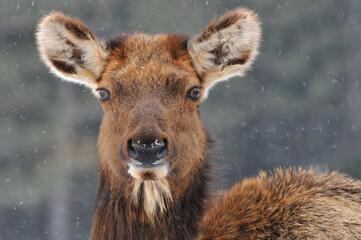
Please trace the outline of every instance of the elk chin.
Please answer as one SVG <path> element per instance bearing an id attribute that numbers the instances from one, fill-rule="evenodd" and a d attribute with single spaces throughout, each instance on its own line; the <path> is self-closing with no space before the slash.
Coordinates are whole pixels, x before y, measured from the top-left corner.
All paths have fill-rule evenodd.
<path id="1" fill-rule="evenodd" d="M 144 181 L 149 180 L 159 180 L 163 179 L 168 175 L 170 167 L 170 163 L 155 164 L 150 166 L 143 166 L 138 164 L 132 163 L 128 163 L 128 173 L 134 178 L 138 180 Z"/>
<path id="2" fill-rule="evenodd" d="M 134 179 L 133 184 L 132 198 L 135 204 L 135 205 L 142 206 L 150 222 L 154 224 L 155 219 L 158 214 L 162 215 L 167 209 L 169 205 L 173 200 L 173 198 L 170 187 L 168 181 L 165 177 L 168 175 L 171 164 L 169 163 L 156 164 L 151 166 L 144 166 L 137 164 L 132 163 L 128 163 L 129 173 Z"/>

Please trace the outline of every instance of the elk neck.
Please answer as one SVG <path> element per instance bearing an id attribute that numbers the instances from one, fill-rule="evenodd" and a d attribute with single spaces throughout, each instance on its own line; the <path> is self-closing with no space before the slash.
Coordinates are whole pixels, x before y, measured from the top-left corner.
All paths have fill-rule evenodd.
<path id="1" fill-rule="evenodd" d="M 131 195 L 134 179 L 128 176 L 119 177 L 115 175 L 105 167 L 100 166 L 99 177 L 99 183 L 95 206 L 95 212 L 91 239 L 130 239 L 192 239 L 197 236 L 198 225 L 204 213 L 205 201 L 208 195 L 208 187 L 210 167 L 208 162 L 204 160 L 203 165 L 194 172 L 192 176 L 188 176 L 190 180 L 185 188 L 184 183 L 175 179 L 169 181 L 172 195 L 180 189 L 185 189 L 180 196 L 176 197 L 171 201 L 165 203 L 166 207 L 162 214 L 158 208 L 153 220 L 144 212 L 144 201 L 142 201 L 142 196 L 139 196 L 140 202 L 136 203 Z M 144 189 L 146 180 L 141 185 Z M 140 194 L 144 194 L 144 190 Z"/>

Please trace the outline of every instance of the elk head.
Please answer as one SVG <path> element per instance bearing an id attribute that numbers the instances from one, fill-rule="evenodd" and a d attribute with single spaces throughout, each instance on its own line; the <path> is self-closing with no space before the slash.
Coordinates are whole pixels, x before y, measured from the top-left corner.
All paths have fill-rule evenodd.
<path id="1" fill-rule="evenodd" d="M 201 101 L 205 99 L 210 88 L 216 83 L 236 75 L 240 76 L 249 68 L 257 55 L 260 39 L 260 24 L 254 12 L 244 9 L 237 9 L 227 13 L 217 21 L 213 21 L 198 35 L 192 38 L 176 34 L 161 34 L 152 36 L 143 34 L 121 35 L 106 43 L 98 39 L 89 28 L 78 20 L 59 13 L 53 13 L 45 17 L 38 26 L 37 41 L 42 59 L 52 71 L 63 79 L 86 85 L 94 91 L 104 111 L 98 143 L 100 168 L 106 174 L 112 189 L 118 189 L 125 197 L 137 204 L 141 201 L 147 216 L 151 218 L 159 208 L 162 213 L 171 202 L 181 197 L 186 189 L 197 173 L 205 164 L 208 144 L 206 135 L 197 110 Z"/>

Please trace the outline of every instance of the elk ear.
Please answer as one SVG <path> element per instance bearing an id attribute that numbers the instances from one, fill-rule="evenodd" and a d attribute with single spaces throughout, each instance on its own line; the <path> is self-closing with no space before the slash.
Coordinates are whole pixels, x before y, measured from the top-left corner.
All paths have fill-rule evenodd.
<path id="1" fill-rule="evenodd" d="M 96 39 L 95 35 L 88 27 L 78 20 L 67 16 L 62 13 L 54 12 L 42 18 L 38 26 L 36 35 L 38 48 L 42 59 L 52 72 L 66 80 L 84 84 L 94 89 L 97 85 L 97 80 L 103 70 L 106 61 L 107 53 L 104 43 Z"/>
<path id="2" fill-rule="evenodd" d="M 207 90 L 217 82 L 228 79 L 233 76 L 242 76 L 252 63 L 258 54 L 258 50 L 261 37 L 261 30 L 260 23 L 256 14 L 249 10 L 241 8 L 238 8 L 223 15 L 218 21 L 214 20 L 208 26 L 202 33 L 191 40 L 188 45 L 188 49 L 193 62 L 194 67 L 199 76 L 203 79 L 203 88 Z"/>

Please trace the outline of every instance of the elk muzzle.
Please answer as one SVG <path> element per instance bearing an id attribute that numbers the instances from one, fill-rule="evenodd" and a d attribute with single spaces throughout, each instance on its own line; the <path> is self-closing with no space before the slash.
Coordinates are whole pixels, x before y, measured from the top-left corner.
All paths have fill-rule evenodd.
<path id="1" fill-rule="evenodd" d="M 171 138 L 157 126 L 146 126 L 144 125 L 140 128 L 138 128 L 129 136 L 124 144 L 124 154 L 128 160 L 127 159 L 128 172 L 133 178 L 144 180 L 156 180 L 164 178 L 168 175 L 172 162 L 176 158 Z"/>
<path id="2" fill-rule="evenodd" d="M 128 149 L 129 157 L 134 160 L 136 165 L 137 164 L 146 167 L 150 167 L 154 165 L 156 165 L 167 156 L 168 152 L 167 144 L 167 140 L 165 139 L 156 139 L 148 141 L 136 140 L 133 139 L 128 141 Z"/>

